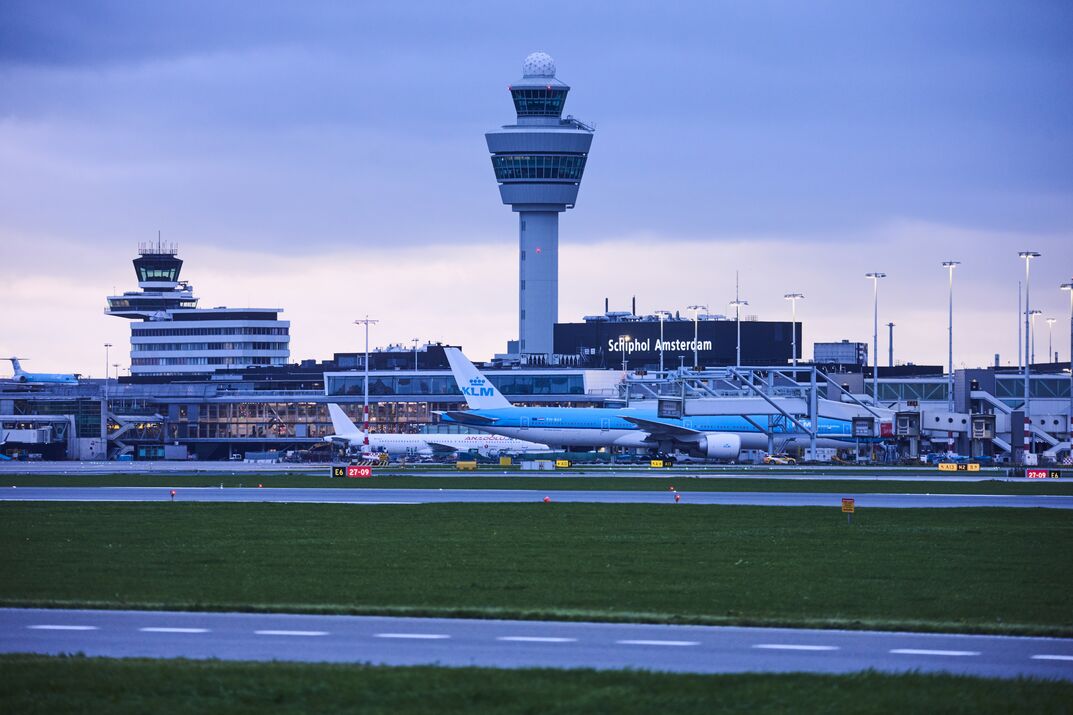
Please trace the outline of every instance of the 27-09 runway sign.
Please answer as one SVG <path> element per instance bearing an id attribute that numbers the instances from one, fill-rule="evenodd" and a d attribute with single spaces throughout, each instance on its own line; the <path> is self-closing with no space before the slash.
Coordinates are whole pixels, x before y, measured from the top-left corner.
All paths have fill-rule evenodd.
<path id="1" fill-rule="evenodd" d="M 332 466 L 332 478 L 340 477 L 351 478 L 371 478 L 373 474 L 371 466 L 346 465 Z"/>

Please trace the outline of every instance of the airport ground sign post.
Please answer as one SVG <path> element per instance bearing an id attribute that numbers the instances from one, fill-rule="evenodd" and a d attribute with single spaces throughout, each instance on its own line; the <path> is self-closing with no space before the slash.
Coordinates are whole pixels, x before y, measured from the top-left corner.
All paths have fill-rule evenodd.
<path id="1" fill-rule="evenodd" d="M 847 514 L 847 523 L 852 524 L 852 518 L 855 508 L 855 498 L 842 498 L 841 502 L 842 504 L 842 512 Z"/>

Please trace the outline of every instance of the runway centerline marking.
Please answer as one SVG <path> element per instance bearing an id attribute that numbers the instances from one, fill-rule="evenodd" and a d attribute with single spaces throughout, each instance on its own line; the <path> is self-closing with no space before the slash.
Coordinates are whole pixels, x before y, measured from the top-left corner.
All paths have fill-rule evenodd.
<path id="1" fill-rule="evenodd" d="M 1046 654 L 1031 655 L 1031 659 L 1040 660 L 1070 661 L 1073 661 L 1073 655 Z"/>
<path id="2" fill-rule="evenodd" d="M 894 654 L 919 655 L 952 656 L 978 656 L 981 652 L 971 651 L 945 650 L 917 649 L 912 649 L 907 648 L 903 649 L 893 649 L 888 652 Z"/>
<path id="3" fill-rule="evenodd" d="M 756 644 L 751 648 L 762 649 L 800 651 L 832 651 L 839 650 L 838 646 L 818 645 L 784 644 Z"/>
<path id="4" fill-rule="evenodd" d="M 274 636 L 322 636 L 329 635 L 328 632 L 320 631 L 279 630 L 258 630 L 253 632 L 257 635 Z"/>
<path id="5" fill-rule="evenodd" d="M 701 644 L 696 641 L 657 640 L 616 640 L 615 644 L 630 645 L 665 646 L 695 646 Z"/>
<path id="6" fill-rule="evenodd" d="M 519 636 L 503 636 L 496 639 L 500 641 L 517 642 L 552 643 L 559 643 L 576 642 L 577 638 L 557 637 Z"/>
<path id="7" fill-rule="evenodd" d="M 451 635 L 439 634 L 405 633 L 378 633 L 373 637 L 382 638 L 407 639 L 418 639 L 435 640 L 450 639 Z"/>
<path id="8" fill-rule="evenodd" d="M 179 633 L 188 634 L 205 633 L 210 632 L 210 629 L 204 628 L 163 627 L 144 627 L 139 629 L 138 631 L 152 633 Z"/>
<path id="9" fill-rule="evenodd" d="M 27 626 L 28 629 L 45 630 L 85 631 L 99 630 L 98 626 L 78 625 L 52 625 L 46 624 L 44 625 L 35 625 Z"/>

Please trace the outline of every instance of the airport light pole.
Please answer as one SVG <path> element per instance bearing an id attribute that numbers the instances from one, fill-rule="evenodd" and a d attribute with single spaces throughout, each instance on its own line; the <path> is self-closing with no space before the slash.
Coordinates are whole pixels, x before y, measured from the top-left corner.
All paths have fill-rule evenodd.
<path id="1" fill-rule="evenodd" d="M 655 313 L 659 318 L 660 332 L 660 342 L 659 346 L 660 360 L 660 372 L 664 373 L 664 319 L 670 317 L 671 313 L 666 310 L 656 310 Z"/>
<path id="2" fill-rule="evenodd" d="M 792 334 L 792 366 L 796 369 L 798 360 L 797 358 L 796 321 L 796 301 L 805 297 L 803 294 L 795 292 L 796 293 L 789 293 L 784 295 L 784 299 L 789 300 L 792 306 L 792 322 L 791 326 Z M 795 378 L 796 381 L 796 373 Z"/>
<path id="3" fill-rule="evenodd" d="M 625 374 L 627 370 L 627 344 L 630 339 L 630 335 L 625 335 L 623 336 L 619 336 L 619 339 L 622 351 L 622 369 Z"/>
<path id="4" fill-rule="evenodd" d="M 411 340 L 414 344 L 414 358 L 415 372 L 419 371 L 418 364 L 418 345 L 421 339 L 415 338 Z"/>
<path id="5" fill-rule="evenodd" d="M 357 325 L 364 325 L 365 331 L 364 389 L 363 414 L 364 435 L 363 444 L 369 446 L 369 341 L 369 325 L 378 323 L 378 320 L 370 319 L 367 314 L 364 319 L 353 320 L 353 323 Z"/>
<path id="6" fill-rule="evenodd" d="M 1042 255 L 1035 251 L 1021 251 L 1018 255 L 1025 260 L 1025 286 L 1024 295 L 1025 299 L 1024 310 L 1024 385 L 1024 410 L 1026 418 L 1029 417 L 1030 393 L 1030 307 L 1029 303 L 1030 291 L 1030 267 L 1031 259 Z"/>
<path id="7" fill-rule="evenodd" d="M 694 332 L 694 369 L 699 369 L 698 344 L 698 328 L 699 310 L 708 310 L 708 306 L 699 304 L 688 306 L 688 309 L 693 310 Z"/>
<path id="8" fill-rule="evenodd" d="M 1030 362 L 1034 365 L 1035 363 L 1035 317 L 1043 315 L 1043 311 L 1038 308 L 1034 308 L 1028 312 L 1028 324 L 1029 328 L 1032 332 L 1032 349 Z"/>
<path id="9" fill-rule="evenodd" d="M 741 340 L 740 317 L 740 308 L 748 305 L 748 301 L 737 299 L 730 303 L 730 306 L 735 307 L 736 319 L 736 367 L 741 367 Z"/>
<path id="10" fill-rule="evenodd" d="M 1056 321 L 1056 318 L 1050 317 L 1045 319 L 1045 321 L 1048 325 L 1048 363 L 1056 362 L 1053 349 L 1053 327 Z"/>
<path id="11" fill-rule="evenodd" d="M 1070 394 L 1070 409 L 1067 426 L 1069 429 L 1071 443 L 1073 443 L 1073 282 L 1060 284 L 1060 289 L 1068 292 L 1070 296 L 1070 378 L 1069 382 Z"/>
<path id="12" fill-rule="evenodd" d="M 948 295 L 948 411 L 953 412 L 955 407 L 954 402 L 954 374 L 953 351 L 953 280 L 954 270 L 956 266 L 960 265 L 960 261 L 943 261 L 942 266 L 948 269 L 949 290 Z"/>
<path id="13" fill-rule="evenodd" d="M 878 300 L 878 283 L 879 279 L 885 278 L 887 274 L 880 272 L 871 272 L 864 275 L 873 281 L 874 302 L 873 319 L 873 355 L 872 359 L 873 373 L 873 404 L 878 405 Z"/>
<path id="14" fill-rule="evenodd" d="M 1029 311 L 1028 316 L 1029 319 L 1028 324 L 1029 328 L 1032 332 L 1032 344 L 1031 363 L 1035 365 L 1035 317 L 1043 315 L 1043 311 L 1038 308 L 1035 308 Z"/>
<path id="15" fill-rule="evenodd" d="M 106 352 L 105 371 L 104 378 L 105 376 L 104 386 L 103 390 L 105 398 L 107 399 L 108 389 L 108 376 L 109 354 L 109 350 L 113 345 L 110 343 L 103 343 Z"/>

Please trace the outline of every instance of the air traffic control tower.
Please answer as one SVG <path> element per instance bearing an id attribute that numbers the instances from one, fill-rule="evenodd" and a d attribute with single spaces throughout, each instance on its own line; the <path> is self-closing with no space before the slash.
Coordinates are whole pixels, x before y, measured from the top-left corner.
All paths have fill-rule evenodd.
<path id="1" fill-rule="evenodd" d="M 574 206 L 592 139 L 594 129 L 570 116 L 561 117 L 569 87 L 555 77 L 554 59 L 542 51 L 529 54 L 523 64 L 523 78 L 509 86 L 517 114 L 517 123 L 486 133 L 486 139 L 503 202 L 519 213 L 520 274 L 519 295 L 519 351 L 524 354 L 551 354 L 553 350 L 553 327 L 558 317 L 558 214 Z"/>

